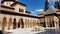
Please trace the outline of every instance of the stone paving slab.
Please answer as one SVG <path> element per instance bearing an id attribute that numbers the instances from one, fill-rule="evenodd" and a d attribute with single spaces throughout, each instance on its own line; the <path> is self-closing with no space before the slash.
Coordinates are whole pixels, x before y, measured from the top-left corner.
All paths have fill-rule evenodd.
<path id="1" fill-rule="evenodd" d="M 60 34 L 60 29 L 46 29 L 46 31 L 45 32 L 37 33 L 35 34 Z"/>
<path id="2" fill-rule="evenodd" d="M 32 32 L 31 29 L 27 28 L 29 29 L 18 29 L 6 31 L 7 32 L 10 34 L 60 34 L 60 29 L 44 29 L 47 31 L 43 32 Z"/>

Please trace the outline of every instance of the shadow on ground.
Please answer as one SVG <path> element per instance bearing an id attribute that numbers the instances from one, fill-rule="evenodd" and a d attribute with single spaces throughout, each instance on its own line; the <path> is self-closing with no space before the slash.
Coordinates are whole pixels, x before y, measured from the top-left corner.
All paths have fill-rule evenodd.
<path id="1" fill-rule="evenodd" d="M 1 30 L 0 29 L 0 34 L 7 34 L 9 33 Z"/>

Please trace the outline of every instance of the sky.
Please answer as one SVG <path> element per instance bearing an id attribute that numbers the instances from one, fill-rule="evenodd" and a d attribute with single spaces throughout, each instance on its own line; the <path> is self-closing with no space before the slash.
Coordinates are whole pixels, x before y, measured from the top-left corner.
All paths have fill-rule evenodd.
<path id="1" fill-rule="evenodd" d="M 43 11 L 45 7 L 44 3 L 45 5 L 45 0 L 18 0 L 21 2 L 27 5 L 26 8 L 26 10 L 30 12 L 35 15 L 39 14 L 41 10 L 42 11 Z M 50 8 L 53 7 L 54 3 L 54 0 L 49 0 L 49 6 Z"/>

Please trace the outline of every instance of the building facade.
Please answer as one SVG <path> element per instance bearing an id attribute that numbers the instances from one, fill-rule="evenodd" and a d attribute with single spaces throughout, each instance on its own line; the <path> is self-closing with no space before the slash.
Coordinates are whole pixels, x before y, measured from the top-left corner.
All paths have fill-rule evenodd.
<path id="1" fill-rule="evenodd" d="M 60 26 L 60 9 L 54 8 L 49 8 L 46 6 L 47 7 L 44 12 L 43 10 L 39 15 L 40 16 L 35 16 L 31 14 L 29 13 L 31 12 L 26 11 L 25 7 L 26 9 L 26 5 L 20 2 L 17 1 L 19 0 L 3 0 L 0 5 L 0 30 L 7 30 L 14 29 L 18 28 L 16 29 L 25 28 L 30 28 L 40 25 L 38 24 L 43 24 L 45 28 L 46 27 L 54 27 L 59 28 Z M 47 0 L 46 3 L 48 4 Z M 45 5 L 46 5 L 46 4 L 45 3 Z"/>
<path id="2" fill-rule="evenodd" d="M 31 28 L 37 26 L 38 26 L 39 21 L 39 17 L 35 16 L 31 14 L 29 13 L 31 12 L 28 12 L 25 10 L 26 6 L 25 4 L 21 3 L 16 0 L 4 0 L 2 1 L 0 7 L 1 5 L 0 9 L 0 13 L 1 11 L 0 16 L 0 30 L 5 30 L 14 29 L 19 28 L 17 29 L 24 28 Z"/>
<path id="3" fill-rule="evenodd" d="M 40 23 L 45 24 L 46 27 L 54 27 L 59 28 L 60 26 L 60 10 L 59 10 L 55 8 L 50 8 L 46 11 L 44 11 L 40 13 L 40 21 L 39 19 Z"/>
<path id="4" fill-rule="evenodd" d="M 40 23 L 44 24 L 46 27 L 54 27 L 59 28 L 60 26 L 60 9 L 59 0 L 55 0 L 55 5 L 51 8 L 49 8 L 49 0 L 46 0 L 45 5 L 45 11 L 43 11 L 39 14 L 40 16 Z"/>

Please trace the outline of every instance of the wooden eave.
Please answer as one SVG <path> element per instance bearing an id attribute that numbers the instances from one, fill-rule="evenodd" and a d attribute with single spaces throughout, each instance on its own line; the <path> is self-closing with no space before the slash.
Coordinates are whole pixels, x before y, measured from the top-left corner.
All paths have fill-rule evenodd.
<path id="1" fill-rule="evenodd" d="M 0 5 L 1 7 L 10 9 L 14 10 L 15 8 L 10 7 L 2 5 Z"/>
<path id="2" fill-rule="evenodd" d="M 40 17 L 30 15 L 19 13 L 8 11 L 0 10 L 1 12 L 1 14 L 6 14 L 11 15 L 22 16 L 34 18 L 38 18 Z"/>

